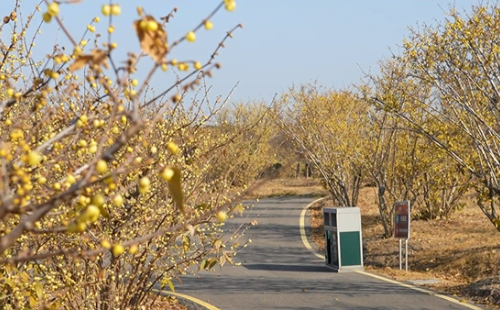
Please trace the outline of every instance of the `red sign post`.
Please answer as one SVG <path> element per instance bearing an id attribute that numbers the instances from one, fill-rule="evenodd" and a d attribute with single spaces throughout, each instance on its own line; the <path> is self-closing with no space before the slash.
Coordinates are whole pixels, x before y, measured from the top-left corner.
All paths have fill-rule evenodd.
<path id="1" fill-rule="evenodd" d="M 394 212 L 395 216 L 394 221 L 394 236 L 399 239 L 399 261 L 400 271 L 402 268 L 402 239 L 405 239 L 405 270 L 408 271 L 408 240 L 410 237 L 410 203 L 411 202 L 407 201 L 394 202 Z"/>
<path id="2" fill-rule="evenodd" d="M 410 239 L 410 205 L 409 201 L 401 201 L 394 204 L 395 215 L 394 228 L 395 229 L 394 234 L 396 238 L 403 239 Z"/>

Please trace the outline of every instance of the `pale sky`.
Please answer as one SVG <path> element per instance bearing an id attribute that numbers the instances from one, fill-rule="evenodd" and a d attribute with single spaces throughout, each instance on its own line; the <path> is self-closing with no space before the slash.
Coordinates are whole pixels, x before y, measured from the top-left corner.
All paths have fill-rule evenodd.
<path id="1" fill-rule="evenodd" d="M 316 80 L 323 86 L 339 88 L 358 82 L 363 70 L 377 72 L 377 61 L 390 56 L 390 50 L 396 52 L 403 39 L 409 32 L 408 27 L 420 24 L 435 24 L 436 20 L 443 21 L 450 4 L 454 4 L 459 11 L 470 11 L 471 6 L 479 1 L 454 0 L 348 0 L 343 1 L 325 0 L 238 0 L 235 12 L 220 11 L 213 19 L 214 29 L 199 32 L 195 43 L 183 43 L 171 56 L 179 60 L 186 59 L 206 61 L 227 30 L 242 22 L 244 29 L 238 29 L 233 38 L 226 42 L 226 48 L 221 51 L 218 60 L 223 66 L 208 83 L 212 88 L 211 96 L 224 95 L 239 81 L 239 85 L 232 97 L 234 101 L 264 100 L 269 101 L 275 93 L 280 93 L 293 84 L 307 83 Z M 120 1 L 123 13 L 112 22 L 117 29 L 113 37 L 122 53 L 129 51 L 139 52 L 139 44 L 131 25 L 132 20 L 137 18 L 136 7 L 139 3 L 148 13 L 158 17 L 166 15 L 174 7 L 178 7 L 178 12 L 167 28 L 170 42 L 186 33 L 207 15 L 220 2 L 209 0 L 149 0 L 135 1 Z M 60 6 L 68 28 L 79 40 L 93 16 L 101 16 L 101 22 L 96 25 L 97 31 L 105 33 L 107 25 L 100 12 L 101 5 L 110 1 L 84 0 L 77 4 Z M 42 40 L 38 40 L 34 53 L 47 54 L 57 37 L 61 43 L 67 44 L 55 23 L 43 27 Z M 174 76 L 171 70 L 169 74 L 159 73 L 152 85 L 158 90 L 172 83 Z M 39 1 L 23 0 L 24 11 Z M 2 0 L 2 9 L 6 9 L 8 2 L 14 4 L 15 0 Z M 147 71 L 145 67 L 138 69 L 143 73 Z M 40 21 L 40 14 L 34 21 Z"/>

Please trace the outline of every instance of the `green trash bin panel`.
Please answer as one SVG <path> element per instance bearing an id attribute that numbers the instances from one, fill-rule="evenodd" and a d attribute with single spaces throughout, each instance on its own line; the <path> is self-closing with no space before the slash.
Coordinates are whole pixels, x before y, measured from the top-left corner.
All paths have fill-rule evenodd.
<path id="1" fill-rule="evenodd" d="M 339 232 L 340 236 L 341 262 L 342 266 L 356 266 L 361 265 L 361 254 L 360 239 L 360 235 L 359 231 L 354 231 L 352 232 Z"/>

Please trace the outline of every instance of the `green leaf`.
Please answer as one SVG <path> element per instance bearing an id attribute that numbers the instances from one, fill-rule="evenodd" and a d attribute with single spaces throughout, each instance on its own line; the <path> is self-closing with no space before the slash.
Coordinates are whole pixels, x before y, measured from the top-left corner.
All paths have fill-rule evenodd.
<path id="1" fill-rule="evenodd" d="M 200 270 L 205 270 L 207 267 L 208 263 L 206 259 L 202 261 L 200 265 Z"/>
<path id="2" fill-rule="evenodd" d="M 4 280 L 6 283 L 7 284 L 12 288 L 16 287 L 15 286 L 13 282 L 11 282 L 13 281 L 7 278 L 4 278 Z"/>
<path id="3" fill-rule="evenodd" d="M 206 211 L 208 209 L 208 205 L 205 203 L 201 203 L 203 204 L 200 204 L 194 207 L 197 209 L 202 211 Z"/>
<path id="4" fill-rule="evenodd" d="M 184 253 L 187 253 L 188 249 L 189 251 L 190 245 L 190 240 L 189 236 L 185 236 L 185 234 L 182 238 L 183 248 Z"/>
<path id="5" fill-rule="evenodd" d="M 23 272 L 25 271 L 21 272 L 20 276 L 22 283 L 29 283 L 30 281 L 29 275 L 25 272 Z"/>
<path id="6" fill-rule="evenodd" d="M 170 193 L 177 207 L 183 214 L 184 212 L 184 197 L 182 189 L 182 174 L 180 169 L 175 167 L 171 167 L 169 168 L 173 170 L 173 174 L 171 177 L 167 182 Z"/>
<path id="7" fill-rule="evenodd" d="M 38 298 L 42 298 L 43 296 L 43 285 L 39 282 L 38 281 L 35 285 L 35 291 Z"/>
<path id="8" fill-rule="evenodd" d="M 171 278 L 169 277 L 163 277 L 160 283 L 162 289 L 166 286 L 168 285 L 171 291 L 174 292 L 175 292 L 175 288 Z"/>
<path id="9" fill-rule="evenodd" d="M 29 298 L 29 303 L 31 307 L 35 307 L 37 305 L 37 301 L 31 296 Z"/>
<path id="10" fill-rule="evenodd" d="M 236 206 L 235 206 L 234 210 L 237 215 L 238 213 L 241 217 L 243 215 L 244 209 L 243 205 L 240 203 Z"/>
<path id="11" fill-rule="evenodd" d="M 215 258 L 210 258 L 209 261 L 208 269 L 210 269 L 214 267 L 217 263 L 217 259 Z"/>
<path id="12" fill-rule="evenodd" d="M 167 281 L 169 287 L 172 292 L 175 292 L 175 288 L 173 283 L 172 280 L 169 279 L 168 282 Z"/>

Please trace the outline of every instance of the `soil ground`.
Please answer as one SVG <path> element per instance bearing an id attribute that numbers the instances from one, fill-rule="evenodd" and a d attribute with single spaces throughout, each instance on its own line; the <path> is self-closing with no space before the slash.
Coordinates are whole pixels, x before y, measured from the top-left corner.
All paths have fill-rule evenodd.
<path id="1" fill-rule="evenodd" d="M 397 238 L 384 239 L 376 198 L 376 189 L 368 187 L 361 190 L 358 204 L 362 213 L 362 231 L 364 247 L 364 262 L 366 270 L 401 281 L 436 279 L 441 280 L 438 284 L 427 286 L 435 290 L 469 298 L 477 302 L 500 309 L 500 235 L 471 199 L 464 208 L 456 212 L 448 219 L 429 221 L 420 220 L 411 222 L 411 237 L 409 241 L 409 273 L 405 272 L 403 262 L 403 270 L 399 271 L 399 244 Z M 326 199 L 311 207 L 310 214 L 312 233 L 311 238 L 322 251 L 324 250 L 323 219 L 322 208 L 334 206 L 332 202 Z"/>

